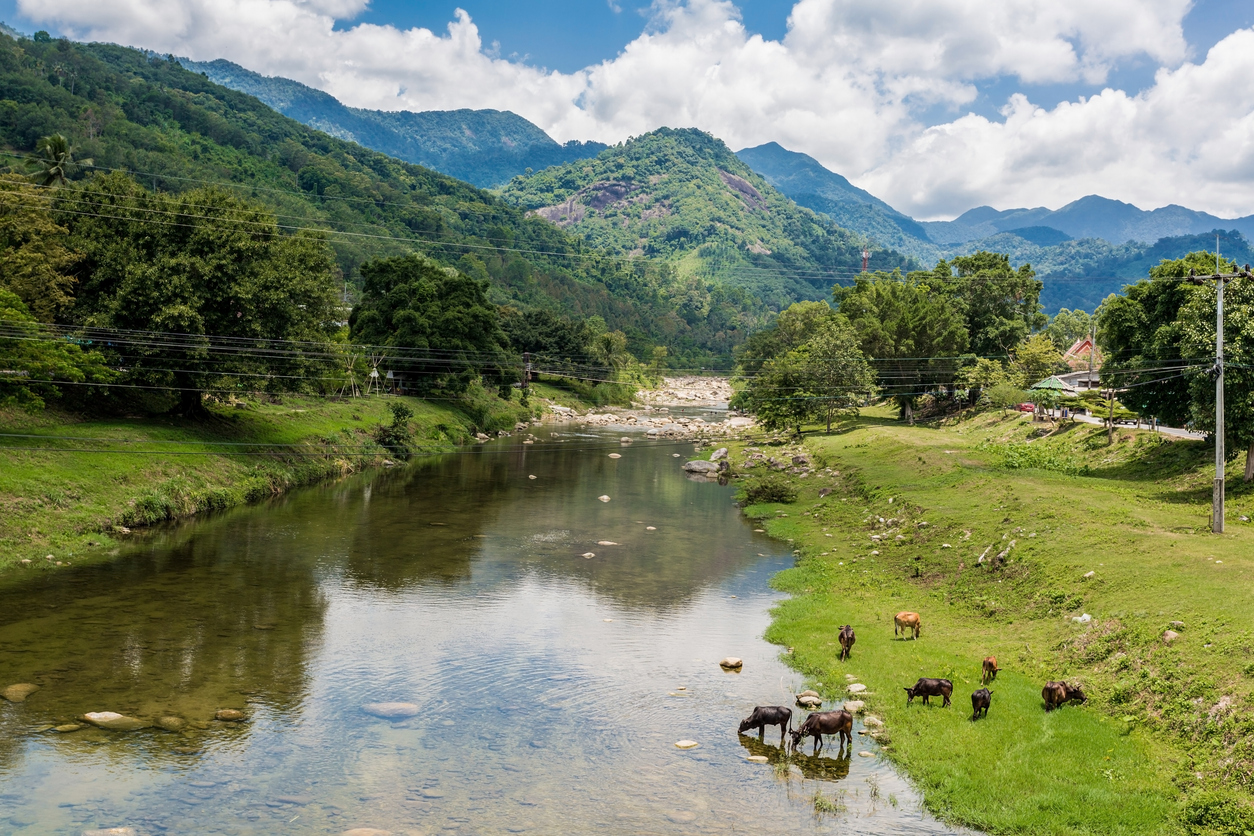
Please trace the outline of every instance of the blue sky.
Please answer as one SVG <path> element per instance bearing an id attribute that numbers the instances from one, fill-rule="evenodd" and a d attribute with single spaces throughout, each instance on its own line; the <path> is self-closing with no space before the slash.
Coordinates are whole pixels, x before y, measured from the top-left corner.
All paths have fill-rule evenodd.
<path id="1" fill-rule="evenodd" d="M 437 0 L 0 0 L 0 18 L 23 30 L 127 44 L 202 60 L 225 58 L 265 74 L 289 77 L 326 91 L 352 106 L 390 110 L 503 109 L 525 116 L 557 139 L 621 140 L 663 126 L 704 128 L 736 148 L 772 141 L 808 154 L 908 213 L 925 219 L 951 217 L 975 205 L 1056 207 L 1093 192 L 1151 208 L 1177 202 L 1229 217 L 1254 213 L 1254 0 L 651 0 Z"/>

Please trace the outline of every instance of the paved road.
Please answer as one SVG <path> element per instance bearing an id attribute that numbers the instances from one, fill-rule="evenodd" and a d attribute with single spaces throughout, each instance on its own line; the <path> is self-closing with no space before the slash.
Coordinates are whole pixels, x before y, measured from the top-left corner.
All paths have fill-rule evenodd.
<path id="1" fill-rule="evenodd" d="M 1204 434 L 1177 428 L 1171 428 L 1159 425 L 1158 430 L 1161 434 L 1184 439 L 1201 440 L 1205 438 Z M 1103 420 L 1094 416 L 1082 415 L 1077 415 L 1073 418 L 1080 422 L 1098 425 L 1103 425 Z"/>

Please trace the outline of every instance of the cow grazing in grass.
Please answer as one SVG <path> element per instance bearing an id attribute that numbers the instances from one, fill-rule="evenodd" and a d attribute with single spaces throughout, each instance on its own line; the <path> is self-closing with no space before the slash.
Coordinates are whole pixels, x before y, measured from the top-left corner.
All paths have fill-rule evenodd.
<path id="1" fill-rule="evenodd" d="M 996 656 L 989 656 L 984 659 L 982 665 L 981 685 L 994 681 L 999 671 Z"/>
<path id="2" fill-rule="evenodd" d="M 782 706 L 757 706 L 748 718 L 739 723 L 738 733 L 743 734 L 756 727 L 759 732 L 759 738 L 763 739 L 766 726 L 780 725 L 781 733 L 781 747 L 784 743 L 785 734 L 790 730 L 792 712 L 790 708 Z"/>
<path id="3" fill-rule="evenodd" d="M 1088 699 L 1079 686 L 1073 686 L 1061 681 L 1051 681 L 1046 683 L 1042 691 L 1042 695 L 1047 713 L 1069 702 L 1084 703 Z"/>
<path id="4" fill-rule="evenodd" d="M 921 631 L 921 623 L 919 614 L 914 612 L 899 612 L 894 619 L 895 624 L 894 635 L 913 635 L 914 639 L 918 639 Z"/>
<path id="5" fill-rule="evenodd" d="M 971 697 L 973 709 L 973 721 L 977 720 L 981 715 L 987 716 L 988 709 L 990 705 L 991 701 L 992 692 L 985 687 L 974 692 Z"/>
<path id="6" fill-rule="evenodd" d="M 852 716 L 848 711 L 838 710 L 825 712 L 816 712 L 809 715 L 799 729 L 791 732 L 793 749 L 799 749 L 803 740 L 807 736 L 813 737 L 815 741 L 813 753 L 817 754 L 823 744 L 822 735 L 839 735 L 840 745 L 843 748 L 847 742 L 852 750 Z"/>
<path id="7" fill-rule="evenodd" d="M 839 630 L 838 639 L 841 647 L 840 660 L 844 661 L 850 658 L 853 645 L 856 641 L 856 637 L 853 628 L 849 625 L 845 625 Z"/>
<path id="8" fill-rule="evenodd" d="M 949 679 L 927 678 L 920 678 L 913 687 L 904 687 L 908 697 L 907 704 L 910 705 L 915 697 L 921 697 L 924 704 L 928 706 L 930 697 L 939 696 L 943 698 L 943 707 L 949 707 L 953 686 Z"/>

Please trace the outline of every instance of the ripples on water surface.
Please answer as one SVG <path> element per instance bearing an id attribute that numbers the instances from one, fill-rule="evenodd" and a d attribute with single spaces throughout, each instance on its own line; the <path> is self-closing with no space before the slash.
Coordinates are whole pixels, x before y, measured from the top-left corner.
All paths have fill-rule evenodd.
<path id="1" fill-rule="evenodd" d="M 527 446 L 510 439 L 370 478 L 354 479 L 158 534 L 111 564 L 45 575 L 0 590 L 0 685 L 35 681 L 42 689 L 22 704 L 0 704 L 0 831 L 22 834 L 80 833 L 83 829 L 128 826 L 140 834 L 335 834 L 362 826 L 406 834 L 537 833 L 938 833 L 950 831 L 919 812 L 917 796 L 879 759 L 856 756 L 872 744 L 855 734 L 855 757 L 800 757 L 788 777 L 744 759 L 754 753 L 777 759 L 779 749 L 736 736 L 736 723 L 757 704 L 786 704 L 803 683 L 761 638 L 774 599 L 767 580 L 792 560 L 738 517 L 729 487 L 685 479 L 672 452 L 691 453 L 691 446 L 641 441 L 618 450 L 611 438 L 570 437 Z M 150 721 L 172 714 L 190 722 L 183 732 L 51 731 L 87 711 L 115 711 Z M 399 701 L 419 705 L 418 716 L 394 722 L 367 715 L 362 704 Z M 811 802 L 816 789 L 847 804 L 848 812 L 817 818 Z M 236 725 L 211 719 L 218 708 L 243 709 L 250 720 Z M 745 658 L 742 674 L 723 673 L 716 662 L 728 654 Z M 684 752 L 673 747 L 683 737 L 701 744 Z"/>

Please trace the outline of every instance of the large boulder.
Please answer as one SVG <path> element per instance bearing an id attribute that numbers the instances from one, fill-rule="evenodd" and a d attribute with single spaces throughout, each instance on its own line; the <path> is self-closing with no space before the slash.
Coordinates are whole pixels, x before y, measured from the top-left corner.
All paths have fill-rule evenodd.
<path id="1" fill-rule="evenodd" d="M 148 725 L 141 720 L 113 712 L 91 712 L 81 716 L 81 720 L 101 728 L 114 731 L 132 731 L 144 728 Z"/>
<path id="2" fill-rule="evenodd" d="M 728 454 L 728 450 L 725 446 L 717 449 L 711 454 L 710 459 L 711 462 L 718 462 L 719 460 L 727 458 Z"/>
<path id="3" fill-rule="evenodd" d="M 694 460 L 686 463 L 682 466 L 685 471 L 691 473 L 717 473 L 719 469 L 718 464 L 714 462 L 701 460 Z"/>

